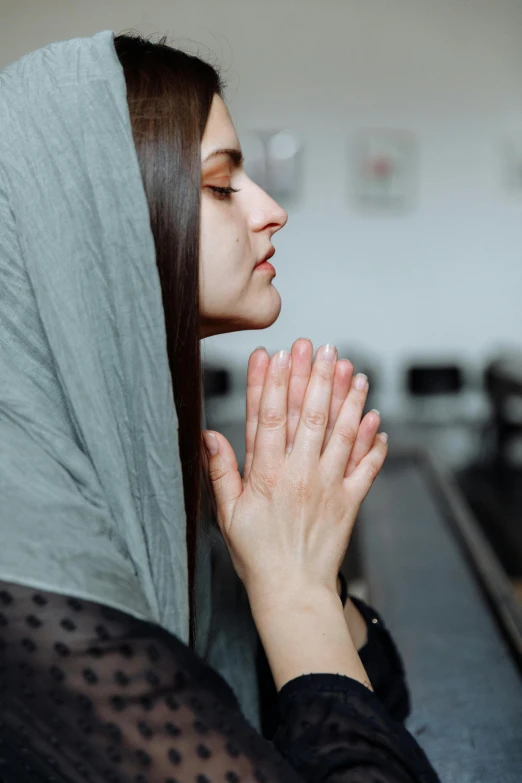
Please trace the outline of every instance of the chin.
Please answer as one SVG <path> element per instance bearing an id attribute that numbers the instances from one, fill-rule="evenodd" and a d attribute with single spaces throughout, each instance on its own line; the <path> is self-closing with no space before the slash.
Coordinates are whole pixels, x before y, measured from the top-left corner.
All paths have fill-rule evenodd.
<path id="1" fill-rule="evenodd" d="M 258 302 L 251 310 L 248 317 L 249 325 L 244 327 L 246 329 L 258 330 L 270 327 L 278 318 L 282 308 L 281 298 L 279 292 L 271 285 L 272 292 L 276 295 L 272 296 L 270 301 L 262 304 Z"/>
<path id="2" fill-rule="evenodd" d="M 267 299 L 263 301 L 264 297 L 257 296 L 255 303 L 248 308 L 244 308 L 244 312 L 232 316 L 215 319 L 202 325 L 200 331 L 201 338 L 239 331 L 260 330 L 270 327 L 277 319 L 281 310 L 281 299 L 278 291 L 274 287 L 271 292 L 276 294 L 270 296 L 270 300 Z"/>

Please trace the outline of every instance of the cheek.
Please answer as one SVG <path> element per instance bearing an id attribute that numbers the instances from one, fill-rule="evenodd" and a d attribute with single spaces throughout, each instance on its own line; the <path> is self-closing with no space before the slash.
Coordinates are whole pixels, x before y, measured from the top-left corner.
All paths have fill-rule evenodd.
<path id="1" fill-rule="evenodd" d="M 250 281 L 255 260 L 251 259 L 246 230 L 242 225 L 241 221 L 233 219 L 233 215 L 226 213 L 225 205 L 218 204 L 222 209 L 213 210 L 211 205 L 202 208 L 202 215 L 200 237 L 199 273 L 200 279 L 200 299 L 202 310 L 208 313 L 221 313 L 224 309 L 233 307 L 245 290 Z"/>
<path id="2" fill-rule="evenodd" d="M 200 265 L 203 264 L 210 271 L 212 267 L 223 270 L 223 265 L 230 267 L 238 267 L 242 261 L 248 263 L 247 258 L 248 233 L 246 223 L 239 211 L 222 202 L 208 203 L 209 199 L 203 199 L 201 211 L 200 238 Z"/>

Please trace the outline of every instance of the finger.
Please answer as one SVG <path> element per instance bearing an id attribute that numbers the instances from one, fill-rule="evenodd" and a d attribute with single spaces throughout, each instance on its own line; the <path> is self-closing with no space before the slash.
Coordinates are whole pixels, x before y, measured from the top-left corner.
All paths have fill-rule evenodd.
<path id="1" fill-rule="evenodd" d="M 373 444 L 380 425 L 380 415 L 378 410 L 371 410 L 363 419 L 360 424 L 355 443 L 350 456 L 345 472 L 345 477 L 350 476 L 355 470 L 361 461 L 369 452 Z"/>
<path id="2" fill-rule="evenodd" d="M 379 433 L 375 438 L 371 449 L 368 454 L 364 457 L 350 477 L 344 479 L 344 483 L 347 490 L 350 494 L 350 501 L 360 505 L 364 500 L 383 465 L 388 451 L 388 437 L 386 433 Z"/>
<path id="3" fill-rule="evenodd" d="M 247 479 L 251 468 L 255 439 L 258 423 L 259 409 L 268 366 L 270 362 L 270 357 L 265 348 L 261 347 L 255 350 L 251 355 L 248 363 L 247 376 L 246 407 L 246 430 L 245 434 L 246 444 L 246 453 L 243 474 L 243 480 Z"/>
<path id="4" fill-rule="evenodd" d="M 292 455 L 295 454 L 301 466 L 311 468 L 316 464 L 320 455 L 328 420 L 332 391 L 337 359 L 337 351 L 335 346 L 327 344 L 321 347 L 317 352 L 302 408 L 294 440 Z"/>
<path id="5" fill-rule="evenodd" d="M 232 447 L 224 436 L 214 431 L 207 430 L 202 433 L 206 454 L 203 464 L 208 476 L 215 501 L 218 523 L 222 529 L 227 529 L 231 519 L 236 504 L 243 491 L 243 486 L 236 457 Z"/>
<path id="6" fill-rule="evenodd" d="M 304 338 L 300 338 L 293 343 L 291 354 L 292 356 L 292 366 L 289 386 L 287 435 L 286 452 L 289 453 L 292 447 L 306 391 L 310 378 L 313 354 L 313 346 L 310 340 Z"/>
<path id="7" fill-rule="evenodd" d="M 340 359 L 337 363 L 334 379 L 327 429 L 323 443 L 323 451 L 328 442 L 341 409 L 349 391 L 353 374 L 353 365 L 348 360 Z"/>
<path id="8" fill-rule="evenodd" d="M 288 391 L 291 368 L 291 354 L 286 351 L 279 351 L 271 358 L 267 371 L 259 409 L 258 422 L 250 473 L 256 469 L 264 473 L 278 469 L 285 458 L 288 396 Z"/>
<path id="9" fill-rule="evenodd" d="M 366 375 L 360 373 L 352 379 L 351 387 L 334 426 L 330 439 L 323 453 L 321 460 L 326 469 L 328 475 L 334 480 L 344 477 L 345 471 L 356 440 L 368 392 L 368 380 Z"/>
<path id="10" fill-rule="evenodd" d="M 205 442 L 203 431 L 201 434 L 201 454 L 202 476 L 207 494 L 206 498 L 202 493 L 202 503 L 209 502 L 211 507 L 209 511 L 213 518 L 217 518 L 217 511 L 216 500 L 209 474 L 209 456 Z M 202 514 L 206 513 L 202 504 Z"/>

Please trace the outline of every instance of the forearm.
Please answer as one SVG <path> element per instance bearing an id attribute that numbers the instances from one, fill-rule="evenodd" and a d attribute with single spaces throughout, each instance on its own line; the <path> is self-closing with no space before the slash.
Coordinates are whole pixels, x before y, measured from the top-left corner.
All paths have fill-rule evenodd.
<path id="1" fill-rule="evenodd" d="M 289 681 L 304 674 L 319 673 L 328 673 L 345 675 L 371 687 L 343 614 L 343 608 L 337 595 L 326 590 L 307 591 L 279 594 L 274 601 L 250 600 L 253 615 L 278 691 Z"/>

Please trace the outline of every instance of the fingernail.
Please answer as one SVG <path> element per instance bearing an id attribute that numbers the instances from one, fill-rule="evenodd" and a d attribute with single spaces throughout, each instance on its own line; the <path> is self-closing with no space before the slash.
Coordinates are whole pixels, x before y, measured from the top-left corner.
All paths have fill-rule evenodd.
<path id="1" fill-rule="evenodd" d="M 265 346 L 257 346 L 255 350 L 259 350 L 261 349 L 266 351 L 267 350 Z"/>
<path id="2" fill-rule="evenodd" d="M 377 409 L 371 409 L 370 413 L 371 412 L 373 412 L 380 416 L 380 411 Z"/>
<path id="3" fill-rule="evenodd" d="M 331 344 L 327 344 L 323 346 L 322 356 L 323 355 L 324 360 L 330 363 L 335 363 L 337 355 L 337 350 L 335 346 Z"/>
<path id="4" fill-rule="evenodd" d="M 277 365 L 281 368 L 288 368 L 290 361 L 290 353 L 284 350 L 280 350 L 277 355 Z"/>
<path id="5" fill-rule="evenodd" d="M 379 434 L 379 439 L 380 437 L 381 442 L 385 444 L 388 443 L 388 434 L 384 432 L 383 432 Z"/>
<path id="6" fill-rule="evenodd" d="M 362 391 L 368 388 L 368 377 L 364 374 L 360 373 L 356 375 L 354 381 L 354 385 L 357 390 Z"/>
<path id="7" fill-rule="evenodd" d="M 219 446 L 217 438 L 215 434 L 209 431 L 205 431 L 203 434 L 205 445 L 210 455 L 213 456 L 217 454 L 219 450 Z"/>

